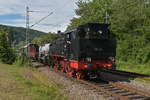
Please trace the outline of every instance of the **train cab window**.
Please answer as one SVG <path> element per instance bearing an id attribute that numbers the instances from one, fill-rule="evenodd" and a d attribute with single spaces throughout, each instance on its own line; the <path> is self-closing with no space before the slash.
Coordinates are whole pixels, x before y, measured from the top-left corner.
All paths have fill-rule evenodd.
<path id="1" fill-rule="evenodd" d="M 72 39 L 75 39 L 76 37 L 76 32 L 72 32 L 71 35 Z"/>
<path id="2" fill-rule="evenodd" d="M 66 36 L 66 42 L 67 44 L 71 44 L 71 33 L 67 33 Z"/>
<path id="3" fill-rule="evenodd" d="M 108 38 L 108 33 L 107 29 L 99 28 L 91 28 L 89 32 L 88 31 L 89 35 L 89 38 L 94 39 L 103 39 L 101 38 L 106 39 Z"/>
<path id="4" fill-rule="evenodd" d="M 66 37 L 68 38 L 66 39 L 70 39 L 70 35 L 68 33 Z"/>
<path id="5" fill-rule="evenodd" d="M 66 36 L 66 40 L 69 41 L 71 40 L 71 33 L 67 33 Z"/>
<path id="6" fill-rule="evenodd" d="M 78 32 L 79 37 L 81 38 L 85 38 L 86 34 L 85 30 L 83 29 L 79 29 Z"/>

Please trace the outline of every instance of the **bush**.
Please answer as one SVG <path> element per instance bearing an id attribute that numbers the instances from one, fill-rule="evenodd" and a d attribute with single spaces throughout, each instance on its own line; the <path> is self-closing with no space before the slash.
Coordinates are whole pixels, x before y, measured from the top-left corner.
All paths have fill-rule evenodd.
<path id="1" fill-rule="evenodd" d="M 12 49 L 11 44 L 11 39 L 9 38 L 9 34 L 3 31 L 0 31 L 0 61 L 2 61 L 2 62 L 7 64 L 11 64 L 15 61 L 16 57 L 16 53 L 14 49 Z"/>
<path id="2" fill-rule="evenodd" d="M 15 61 L 13 65 L 19 67 L 23 67 L 32 65 L 32 62 L 24 55 L 20 55 L 22 56 L 18 56 Z"/>
<path id="3" fill-rule="evenodd" d="M 6 51 L 0 54 L 0 60 L 4 63 L 8 64 L 12 64 L 15 60 L 16 59 L 16 55 L 14 50 L 10 48 L 6 49 L 8 50 L 5 49 Z"/>

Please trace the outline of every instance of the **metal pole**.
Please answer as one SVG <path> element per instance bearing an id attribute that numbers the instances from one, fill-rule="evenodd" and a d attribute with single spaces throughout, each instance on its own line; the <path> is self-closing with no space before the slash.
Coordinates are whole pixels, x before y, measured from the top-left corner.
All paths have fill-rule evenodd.
<path id="1" fill-rule="evenodd" d="M 108 23 L 108 14 L 106 10 L 106 16 L 105 23 Z"/>
<path id="2" fill-rule="evenodd" d="M 26 10 L 26 45 L 28 45 L 29 41 L 29 7 L 27 5 Z M 28 47 L 27 49 L 27 58 L 28 56 Z"/>
<path id="3" fill-rule="evenodd" d="M 106 23 L 107 25 L 109 18 L 109 16 L 107 10 L 107 5 L 106 3 L 105 8 L 106 10 L 104 19 L 104 23 Z"/>

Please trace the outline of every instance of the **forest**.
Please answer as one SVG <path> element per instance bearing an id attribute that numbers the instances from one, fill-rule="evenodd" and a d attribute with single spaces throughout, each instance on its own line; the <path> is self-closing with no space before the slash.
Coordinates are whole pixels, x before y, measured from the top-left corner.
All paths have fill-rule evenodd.
<path id="1" fill-rule="evenodd" d="M 24 41 L 26 38 L 26 29 L 21 27 L 17 27 L 2 25 L 0 25 L 0 30 L 2 30 L 8 33 L 9 33 L 10 37 L 9 38 L 12 42 L 13 40 L 14 45 L 18 45 L 19 43 Z M 30 32 L 29 37 L 30 35 L 29 41 L 32 41 L 34 39 L 32 38 L 38 37 L 45 34 L 45 32 L 41 32 L 36 30 L 30 29 Z"/>

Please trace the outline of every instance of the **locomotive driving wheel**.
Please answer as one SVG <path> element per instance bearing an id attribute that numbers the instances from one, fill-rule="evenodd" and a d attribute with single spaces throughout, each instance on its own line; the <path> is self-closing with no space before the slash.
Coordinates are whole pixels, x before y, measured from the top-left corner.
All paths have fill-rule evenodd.
<path id="1" fill-rule="evenodd" d="M 71 68 L 70 68 L 69 64 L 65 69 L 65 71 L 67 75 L 72 77 L 73 75 L 74 70 Z"/>
<path id="2" fill-rule="evenodd" d="M 79 81 L 79 79 L 83 79 L 83 77 L 84 77 L 82 72 L 78 72 L 76 73 L 76 77 Z"/>
<path id="3" fill-rule="evenodd" d="M 54 65 L 54 70 L 57 71 L 58 71 L 58 66 L 56 65 Z"/>
<path id="4" fill-rule="evenodd" d="M 61 69 L 61 72 L 65 72 L 65 68 L 63 66 Z"/>
<path id="5" fill-rule="evenodd" d="M 67 72 L 67 75 L 71 77 L 73 76 L 73 70 L 71 70 Z"/>

